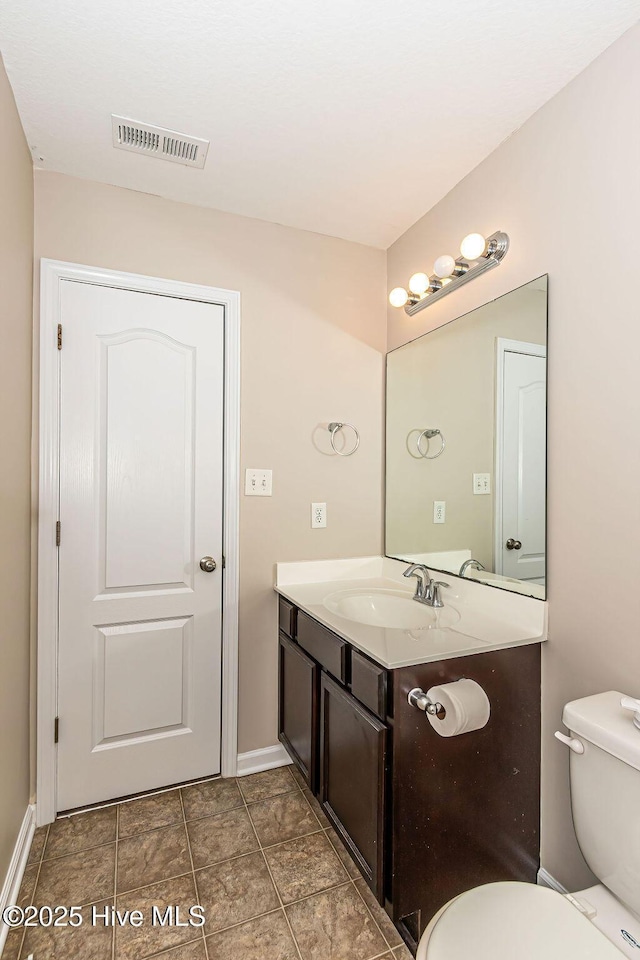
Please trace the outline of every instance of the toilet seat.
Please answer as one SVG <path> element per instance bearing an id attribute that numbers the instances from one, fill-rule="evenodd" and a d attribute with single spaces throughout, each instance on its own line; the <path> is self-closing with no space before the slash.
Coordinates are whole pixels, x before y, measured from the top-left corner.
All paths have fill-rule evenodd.
<path id="1" fill-rule="evenodd" d="M 522 882 L 499 882 L 481 886 L 468 891 L 451 901 L 433 919 L 423 935 L 418 948 L 416 960 L 544 960 L 621 960 L 623 954 L 563 895 L 544 887 Z"/>

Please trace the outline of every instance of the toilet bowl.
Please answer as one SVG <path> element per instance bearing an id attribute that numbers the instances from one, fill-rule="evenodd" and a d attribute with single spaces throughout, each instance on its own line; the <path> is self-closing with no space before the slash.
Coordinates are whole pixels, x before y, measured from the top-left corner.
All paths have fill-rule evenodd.
<path id="1" fill-rule="evenodd" d="M 449 901 L 432 919 L 419 941 L 416 960 L 621 960 L 622 955 L 640 960 L 640 730 L 633 726 L 633 717 L 621 705 L 622 694 L 612 691 L 566 704 L 562 717 L 571 734 L 563 739 L 570 747 L 570 772 L 574 825 L 582 853 L 601 884 L 575 895 L 566 895 L 543 886 L 513 881 L 491 883 L 474 888 Z"/>
<path id="2" fill-rule="evenodd" d="M 498 882 L 474 888 L 451 901 L 433 918 L 420 940 L 416 960 L 621 960 L 621 952 L 568 898 L 548 888 L 520 882 Z"/>

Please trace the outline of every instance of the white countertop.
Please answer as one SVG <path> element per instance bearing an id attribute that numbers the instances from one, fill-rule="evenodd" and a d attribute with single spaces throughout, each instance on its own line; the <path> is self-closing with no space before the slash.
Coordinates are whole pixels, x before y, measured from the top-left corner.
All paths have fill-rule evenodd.
<path id="1" fill-rule="evenodd" d="M 546 639 L 547 604 L 535 598 L 506 593 L 469 580 L 438 573 L 437 577 L 450 585 L 443 595 L 445 607 L 454 608 L 460 616 L 454 625 L 443 628 L 438 624 L 439 611 L 433 610 L 435 620 L 432 626 L 407 629 L 372 626 L 343 617 L 332 611 L 327 604 L 333 594 L 349 591 L 388 590 L 405 595 L 410 601 L 416 584 L 402 577 L 406 563 L 381 557 L 276 564 L 276 591 L 384 667 L 391 669 L 540 642 Z"/>

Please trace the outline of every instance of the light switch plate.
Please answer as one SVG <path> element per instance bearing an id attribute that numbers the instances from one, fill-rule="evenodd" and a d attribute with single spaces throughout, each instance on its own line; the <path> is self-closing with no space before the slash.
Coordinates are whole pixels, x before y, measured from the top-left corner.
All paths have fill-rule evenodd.
<path id="1" fill-rule="evenodd" d="M 245 475 L 245 496 L 264 496 L 268 497 L 272 496 L 272 470 L 268 469 L 247 468 Z"/>
<path id="2" fill-rule="evenodd" d="M 446 501 L 433 501 L 433 524 L 441 524 L 445 523 L 446 509 Z"/>
<path id="3" fill-rule="evenodd" d="M 483 495 L 491 493 L 491 479 L 489 473 L 473 473 L 473 491 L 474 495 Z"/>
<path id="4" fill-rule="evenodd" d="M 326 503 L 311 503 L 311 526 L 313 529 L 324 528 L 327 526 L 327 518 Z"/>

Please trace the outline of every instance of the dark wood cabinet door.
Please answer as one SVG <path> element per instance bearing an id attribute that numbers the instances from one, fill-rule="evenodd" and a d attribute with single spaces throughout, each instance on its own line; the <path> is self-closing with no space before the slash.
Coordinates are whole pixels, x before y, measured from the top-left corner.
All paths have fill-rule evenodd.
<path id="1" fill-rule="evenodd" d="M 318 696 L 318 691 L 320 667 L 295 644 L 280 632 L 279 641 L 279 738 L 296 764 L 312 791 L 317 793 Z"/>
<path id="2" fill-rule="evenodd" d="M 383 880 L 384 860 L 385 784 L 387 754 L 387 728 L 342 687 L 331 679 L 325 672 L 321 675 L 321 733 L 320 798 L 323 808 L 350 851 L 379 902 L 384 900 Z"/>

